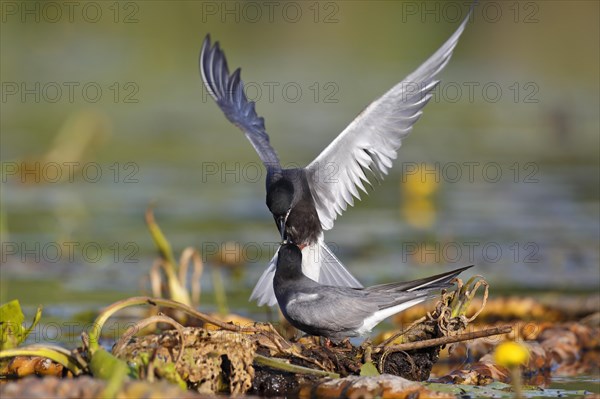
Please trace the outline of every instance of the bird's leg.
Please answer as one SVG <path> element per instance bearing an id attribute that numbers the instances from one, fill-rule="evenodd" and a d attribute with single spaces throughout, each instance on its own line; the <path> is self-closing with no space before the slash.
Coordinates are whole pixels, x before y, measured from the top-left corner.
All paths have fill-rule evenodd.
<path id="1" fill-rule="evenodd" d="M 353 346 L 350 342 L 350 338 L 348 337 L 345 338 L 345 339 L 340 342 L 340 346 L 344 346 L 345 348 L 350 350 L 351 348 L 352 350 Z"/>
<path id="2" fill-rule="evenodd" d="M 329 349 L 332 348 L 332 341 L 327 337 L 318 337 L 318 338 L 321 342 L 320 341 L 320 346 L 323 346 Z"/>
<path id="3" fill-rule="evenodd" d="M 370 339 L 366 339 L 366 340 L 362 342 L 360 346 L 362 350 L 363 354 L 363 363 L 372 362 L 372 350 L 373 350 L 371 341 Z"/>

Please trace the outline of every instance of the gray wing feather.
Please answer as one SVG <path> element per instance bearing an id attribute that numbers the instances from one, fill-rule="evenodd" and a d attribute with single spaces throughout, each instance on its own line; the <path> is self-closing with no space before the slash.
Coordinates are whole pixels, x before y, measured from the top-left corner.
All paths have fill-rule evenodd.
<path id="1" fill-rule="evenodd" d="M 423 290 L 437 290 L 451 286 L 451 281 L 462 272 L 474 266 L 470 266 L 464 267 L 440 274 L 416 280 L 406 282 L 390 283 L 382 284 L 366 288 L 366 290 L 374 292 L 392 292 L 407 291 L 409 292 Z"/>
<path id="2" fill-rule="evenodd" d="M 250 297 L 250 301 L 256 300 L 258 305 L 261 306 L 265 305 L 272 306 L 277 305 L 277 300 L 274 292 L 273 283 L 273 279 L 275 274 L 278 255 L 278 251 L 271 260 L 268 266 L 259 279 Z"/>
<path id="3" fill-rule="evenodd" d="M 309 182 L 322 227 L 326 230 L 331 229 L 338 214 L 346 210 L 348 204 L 353 205 L 353 197 L 360 199 L 358 188 L 366 193 L 363 182 L 370 184 L 364 172 L 365 168 L 380 177 L 386 174 L 396 156 L 402 140 L 411 130 L 415 122 L 420 118 L 423 108 L 432 96 L 431 92 L 438 83 L 436 76 L 447 64 L 472 12 L 473 8 L 452 36 L 426 61 L 416 70 L 378 99 L 372 103 L 308 166 Z M 332 166 L 335 172 L 334 178 L 324 182 L 319 176 L 331 176 Z"/>
<path id="4" fill-rule="evenodd" d="M 244 85 L 240 76 L 241 69 L 237 69 L 230 75 L 225 56 L 217 41 L 213 47 L 208 34 L 203 43 L 199 59 L 199 66 L 203 82 L 210 94 L 224 113 L 228 120 L 240 128 L 245 134 L 255 149 L 267 169 L 269 176 L 281 169 L 280 163 L 276 153 L 270 144 L 269 137 L 266 132 L 263 118 L 258 116 L 255 110 L 255 103 L 248 100 L 244 92 Z"/>
<path id="5" fill-rule="evenodd" d="M 318 282 L 324 285 L 358 288 L 363 288 L 362 284 L 347 270 L 321 238 L 317 243 L 310 246 L 311 247 L 316 246 L 316 250 L 318 251 L 318 264 L 319 272 Z M 303 259 L 303 269 L 310 266 L 304 263 L 304 256 Z"/>

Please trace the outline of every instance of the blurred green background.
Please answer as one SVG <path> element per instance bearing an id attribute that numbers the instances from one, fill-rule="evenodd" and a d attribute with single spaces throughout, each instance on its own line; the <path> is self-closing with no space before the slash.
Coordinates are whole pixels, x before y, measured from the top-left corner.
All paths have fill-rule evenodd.
<path id="1" fill-rule="evenodd" d="M 407 1 L 263 2 L 140 1 L 136 2 L 3 2 L 0 42 L 2 96 L 0 121 L 2 170 L 1 210 L 2 254 L 0 303 L 16 297 L 26 304 L 57 303 L 53 314 L 76 312 L 139 292 L 156 253 L 142 217 L 149 204 L 154 204 L 156 217 L 177 253 L 189 244 L 200 249 L 209 265 L 223 259 L 234 271 L 224 273 L 236 312 L 253 308 L 245 299 L 272 254 L 278 233 L 264 203 L 264 181 L 256 154 L 241 132 L 227 121 L 202 86 L 197 67 L 198 51 L 207 32 L 222 44 L 232 70 L 238 67 L 284 165 L 306 165 L 368 104 L 411 72 L 448 38 L 468 10 L 464 2 Z M 599 272 L 599 3 L 594 1 L 481 2 L 445 71 L 438 91 L 401 149 L 390 175 L 338 220 L 326 237 L 342 261 L 365 284 L 422 276 L 452 266 L 475 264 L 496 290 L 597 291 Z M 206 293 L 211 291 L 210 277 L 202 280 Z"/>

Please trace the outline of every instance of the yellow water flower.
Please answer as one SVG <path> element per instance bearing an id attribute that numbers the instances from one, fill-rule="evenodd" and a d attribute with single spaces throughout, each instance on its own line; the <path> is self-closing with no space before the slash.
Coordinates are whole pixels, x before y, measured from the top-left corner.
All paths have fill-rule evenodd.
<path id="1" fill-rule="evenodd" d="M 512 368 L 527 363 L 529 359 L 529 352 L 527 348 L 522 344 L 512 341 L 507 341 L 497 345 L 494 355 L 495 362 L 500 365 L 508 368 Z"/>

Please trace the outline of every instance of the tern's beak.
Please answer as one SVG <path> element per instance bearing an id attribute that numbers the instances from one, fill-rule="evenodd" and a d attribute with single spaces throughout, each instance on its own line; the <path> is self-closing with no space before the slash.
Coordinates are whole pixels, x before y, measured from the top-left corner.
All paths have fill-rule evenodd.
<path id="1" fill-rule="evenodd" d="M 282 241 L 286 241 L 286 227 L 287 215 L 285 216 L 281 216 L 277 217 L 277 220 L 276 220 L 279 231 L 280 232 Z"/>

